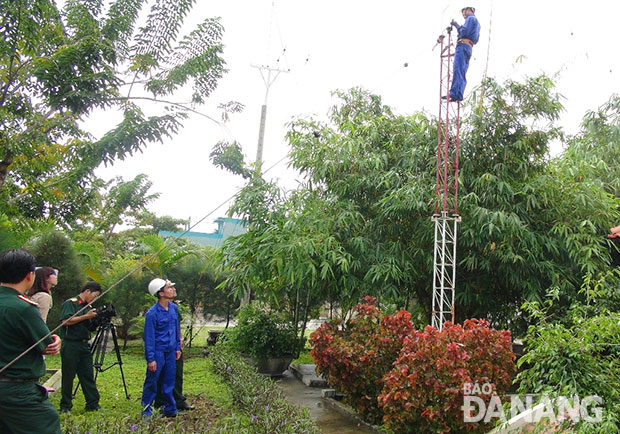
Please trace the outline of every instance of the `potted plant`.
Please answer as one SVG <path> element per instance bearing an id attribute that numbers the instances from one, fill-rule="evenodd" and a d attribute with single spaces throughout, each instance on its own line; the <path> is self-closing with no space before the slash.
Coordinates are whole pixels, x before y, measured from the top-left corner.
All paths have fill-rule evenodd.
<path id="1" fill-rule="evenodd" d="M 296 328 L 293 323 L 280 313 L 264 310 L 254 303 L 242 307 L 237 317 L 237 325 L 225 333 L 225 345 L 237 351 L 250 360 L 257 368 L 258 372 L 270 375 L 281 375 L 289 366 L 292 360 L 297 357 L 304 343 L 303 339 L 298 338 Z"/>

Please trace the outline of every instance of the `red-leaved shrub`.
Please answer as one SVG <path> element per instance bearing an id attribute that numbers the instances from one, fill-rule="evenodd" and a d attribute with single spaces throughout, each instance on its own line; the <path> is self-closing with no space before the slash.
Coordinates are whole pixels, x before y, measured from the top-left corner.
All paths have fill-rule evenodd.
<path id="1" fill-rule="evenodd" d="M 447 322 L 441 332 L 428 325 L 423 332 L 416 331 L 406 338 L 400 354 L 392 369 L 383 379 L 383 389 L 378 398 L 379 405 L 384 414 L 383 423 L 395 432 L 407 433 L 487 432 L 490 426 L 480 423 L 465 423 L 462 407 L 464 402 L 464 383 L 476 384 L 491 394 L 476 393 L 487 405 L 493 393 L 502 394 L 508 390 L 515 368 L 510 331 L 491 330 L 486 320 L 466 320 L 462 326 Z"/>
<path id="2" fill-rule="evenodd" d="M 383 315 L 376 305 L 376 299 L 372 297 L 365 297 L 364 302 L 355 306 L 353 318 L 343 326 L 339 321 L 326 322 L 310 336 L 310 340 L 312 347 L 311 354 L 316 364 L 318 373 L 323 374 L 331 386 L 345 394 L 345 400 L 357 410 L 360 415 L 370 422 L 380 422 L 383 415 L 378 406 L 377 397 L 383 386 L 382 377 L 392 369 L 392 365 L 399 355 L 405 337 L 411 334 L 413 330 L 409 312 L 401 311 L 391 315 Z"/>

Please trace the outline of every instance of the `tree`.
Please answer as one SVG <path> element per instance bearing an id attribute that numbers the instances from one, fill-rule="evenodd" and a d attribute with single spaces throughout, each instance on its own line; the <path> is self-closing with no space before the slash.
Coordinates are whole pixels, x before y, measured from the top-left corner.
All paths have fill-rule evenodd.
<path id="1" fill-rule="evenodd" d="M 400 216 L 395 208 L 394 198 L 386 195 L 405 186 L 408 179 L 422 175 L 431 180 L 433 140 L 436 135 L 430 127 L 429 121 L 420 115 L 409 117 L 396 116 L 379 98 L 359 89 L 337 93 L 342 103 L 330 110 L 330 123 L 301 120 L 292 123 L 288 137 L 292 147 L 292 165 L 305 176 L 306 182 L 299 190 L 287 197 L 256 189 L 257 181 L 252 181 L 239 197 L 232 210 L 250 220 L 248 233 L 238 236 L 228 244 L 230 254 L 225 261 L 232 271 L 231 279 L 237 284 L 270 285 L 273 295 L 288 292 L 291 307 L 302 301 L 301 318 L 313 307 L 325 300 L 337 301 L 347 311 L 365 294 L 396 298 L 401 295 L 404 305 L 421 274 L 412 255 L 418 255 L 423 263 L 430 248 L 430 235 L 424 233 L 430 226 L 430 220 L 412 218 L 430 209 L 430 190 L 423 185 L 407 185 L 410 208 Z"/>
<path id="2" fill-rule="evenodd" d="M 88 218 L 91 204 L 95 201 L 97 184 L 94 171 L 101 164 L 110 164 L 142 150 L 148 143 L 170 137 L 182 126 L 182 120 L 209 96 L 224 72 L 221 40 L 223 29 L 218 19 L 207 18 L 185 36 L 180 36 L 181 25 L 192 9 L 195 0 L 154 0 L 148 3 L 134 0 L 116 0 L 106 5 L 102 1 L 68 0 L 61 13 L 52 0 L 17 0 L 0 3 L 2 38 L 0 42 L 0 68 L 3 78 L 0 88 L 0 202 L 6 215 L 34 218 L 49 216 L 70 227 L 78 218 Z M 99 110 L 121 110 L 123 120 L 100 138 L 95 138 L 83 129 L 82 121 Z M 158 115 L 146 116 L 136 102 L 144 100 L 159 102 L 165 109 Z M 186 87 L 191 87 L 191 105 L 165 100 Z M 140 17 L 147 4 L 151 5 L 145 24 L 136 29 Z"/>
<path id="3" fill-rule="evenodd" d="M 80 267 L 80 263 L 77 256 L 72 243 L 64 233 L 54 230 L 50 230 L 39 235 L 29 241 L 25 247 L 33 253 L 37 260 L 38 266 L 45 266 L 52 267 L 59 270 L 58 285 L 51 290 L 51 294 L 53 298 L 53 306 L 49 313 L 47 322 L 52 330 L 59 324 L 61 308 L 65 300 L 80 293 L 83 286 L 86 280 L 86 277 Z"/>
<path id="4" fill-rule="evenodd" d="M 436 163 L 436 121 L 420 113 L 410 116 L 397 116 L 374 95 L 359 89 L 336 93 L 341 101 L 329 111 L 329 122 L 297 120 L 290 125 L 291 163 L 306 179 L 295 193 L 284 195 L 259 179 L 251 179 L 231 210 L 249 219 L 248 231 L 227 243 L 224 261 L 230 269 L 232 285 L 252 285 L 265 294 L 296 293 L 314 300 L 336 299 L 346 310 L 364 295 L 375 295 L 381 302 L 423 312 L 417 322 L 428 322 L 431 301 L 433 228 L 430 217 L 433 212 Z M 519 309 L 524 300 L 542 299 L 549 288 L 555 288 L 566 297 L 575 297 L 584 275 L 604 269 L 609 265 L 609 250 L 603 235 L 618 218 L 617 201 L 601 184 L 599 177 L 576 157 L 548 158 L 549 142 L 564 138 L 554 123 L 562 109 L 552 81 L 544 75 L 520 82 L 508 81 L 501 85 L 492 80 L 485 81 L 479 90 L 486 96 L 481 104 L 464 113 L 461 136 L 461 168 L 459 176 L 460 210 L 457 280 L 457 320 L 484 316 L 495 326 L 523 332 L 527 318 Z"/>
<path id="5" fill-rule="evenodd" d="M 149 306 L 155 301 L 146 290 L 148 283 L 152 278 L 149 274 L 144 272 L 139 260 L 120 257 L 111 262 L 105 278 L 106 289 L 113 287 L 105 298 L 114 304 L 119 322 L 118 327 L 119 337 L 124 339 L 123 348 L 126 348 L 127 342 L 130 336 L 132 326 L 139 325 L 140 319 L 139 315 Z"/>
<path id="6" fill-rule="evenodd" d="M 101 197 L 100 205 L 91 210 L 93 216 L 91 219 L 94 225 L 90 232 L 90 237 L 100 235 L 105 241 L 109 240 L 117 226 L 126 222 L 128 218 L 136 218 L 140 212 L 145 212 L 148 204 L 159 197 L 159 194 L 147 194 L 152 185 L 145 174 L 139 174 L 133 180 L 125 182 L 122 177 L 118 177 L 106 183 L 107 191 Z"/>
<path id="7" fill-rule="evenodd" d="M 222 267 L 218 260 L 219 256 L 217 256 L 215 261 L 217 264 L 214 271 L 214 279 L 213 286 L 209 287 L 204 294 L 204 298 L 202 302 L 202 307 L 203 317 L 210 315 L 214 315 L 220 317 L 224 317 L 226 320 L 225 328 L 227 329 L 233 316 L 240 306 L 240 299 L 235 297 L 235 293 L 230 286 L 227 286 L 227 273 L 222 271 Z"/>
<path id="8" fill-rule="evenodd" d="M 176 232 L 180 232 L 184 230 L 184 228 L 189 222 L 188 220 L 180 219 L 169 216 L 157 216 L 149 211 L 145 211 L 136 217 L 138 225 L 150 227 L 149 231 L 157 235 L 161 231 Z"/>
<path id="9" fill-rule="evenodd" d="M 458 313 L 460 318 L 487 316 L 499 327 L 524 330 L 524 317 L 519 310 L 524 300 L 542 300 L 550 287 L 558 289 L 567 304 L 567 297 L 575 297 L 585 274 L 604 270 L 609 264 L 609 251 L 604 237 L 610 222 L 616 221 L 617 200 L 608 194 L 583 162 L 566 154 L 552 160 L 547 157 L 550 142 L 563 136 L 553 124 L 562 109 L 552 81 L 545 75 L 527 79 L 525 83 L 510 81 L 501 86 L 492 80 L 485 82 L 485 101 L 465 118 L 462 145 L 461 165 L 462 181 L 460 186 L 462 223 L 459 229 Z"/>
<path id="10" fill-rule="evenodd" d="M 174 282 L 177 289 L 177 298 L 183 301 L 188 308 L 189 312 L 189 325 L 188 329 L 189 337 L 189 346 L 190 348 L 195 335 L 194 328 L 198 309 L 207 291 L 214 286 L 214 274 L 212 260 L 213 254 L 210 247 L 208 247 L 184 257 L 174 264 L 167 274 L 167 277 Z"/>

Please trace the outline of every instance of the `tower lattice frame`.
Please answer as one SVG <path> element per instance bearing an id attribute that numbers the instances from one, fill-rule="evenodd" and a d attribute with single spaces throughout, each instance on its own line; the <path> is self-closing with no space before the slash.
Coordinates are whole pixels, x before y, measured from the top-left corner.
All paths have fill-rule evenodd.
<path id="1" fill-rule="evenodd" d="M 456 273 L 457 224 L 461 221 L 458 211 L 459 138 L 460 132 L 460 101 L 450 101 L 449 93 L 452 77 L 452 62 L 454 55 L 454 46 L 452 42 L 452 27 L 447 27 L 447 36 L 441 35 L 437 41 L 441 48 L 440 55 L 440 86 L 439 109 L 437 136 L 437 167 L 435 197 L 435 213 L 432 218 L 435 224 L 434 236 L 433 271 L 432 326 L 440 330 L 446 321 L 454 322 L 455 316 L 454 306 Z"/>

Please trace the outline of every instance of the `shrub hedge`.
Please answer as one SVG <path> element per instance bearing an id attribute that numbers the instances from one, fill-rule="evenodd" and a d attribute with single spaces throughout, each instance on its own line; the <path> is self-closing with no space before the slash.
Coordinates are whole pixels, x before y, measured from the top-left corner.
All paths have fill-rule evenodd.
<path id="1" fill-rule="evenodd" d="M 368 297 L 354 308 L 354 317 L 345 324 L 336 321 L 326 322 L 311 336 L 312 356 L 317 366 L 317 371 L 325 376 L 329 384 L 345 395 L 345 401 L 352 405 L 361 416 L 371 423 L 383 422 L 386 427 L 398 433 L 439 432 L 481 432 L 490 428 L 477 423 L 464 423 L 463 405 L 465 383 L 476 384 L 488 394 L 474 393 L 488 403 L 493 393 L 502 394 L 508 390 L 515 369 L 510 332 L 493 330 L 485 320 L 468 320 L 462 325 L 445 324 L 441 332 L 429 326 L 423 331 L 414 330 L 408 312 L 403 311 L 390 315 L 384 315 L 377 306 L 375 298 Z"/>
<path id="2" fill-rule="evenodd" d="M 466 320 L 463 325 L 446 322 L 441 332 L 428 325 L 423 332 L 417 331 L 406 338 L 401 352 L 393 368 L 383 379 L 383 389 L 378 398 L 379 406 L 384 411 L 383 423 L 395 432 L 404 433 L 433 432 L 439 433 L 458 432 L 486 432 L 490 430 L 489 424 L 475 423 L 465 423 L 463 409 L 465 385 L 477 385 L 478 393 L 469 393 L 481 398 L 487 405 L 493 394 L 503 395 L 511 385 L 511 376 L 515 371 L 514 357 L 510 332 L 493 330 L 485 320 Z"/>
<path id="3" fill-rule="evenodd" d="M 233 401 L 236 405 L 249 419 L 243 418 L 236 419 L 232 418 L 228 419 L 226 428 L 231 432 L 248 433 L 319 434 L 320 430 L 309 416 L 306 409 L 300 409 L 288 403 L 282 392 L 271 379 L 258 374 L 255 369 L 243 361 L 238 354 L 218 344 L 210 354 L 215 372 L 222 377 L 230 389 Z"/>
<path id="4" fill-rule="evenodd" d="M 377 306 L 376 298 L 366 296 L 363 302 L 354 307 L 354 317 L 344 325 L 338 321 L 327 322 L 311 335 L 310 340 L 312 347 L 311 354 L 316 364 L 318 372 L 324 375 L 330 385 L 345 394 L 345 401 L 354 407 L 363 418 L 372 423 L 381 423 L 383 414 L 378 405 L 377 398 L 383 386 L 381 379 L 390 370 L 400 351 L 405 337 L 413 331 L 409 312 L 401 311 L 391 315 L 384 315 Z"/>

